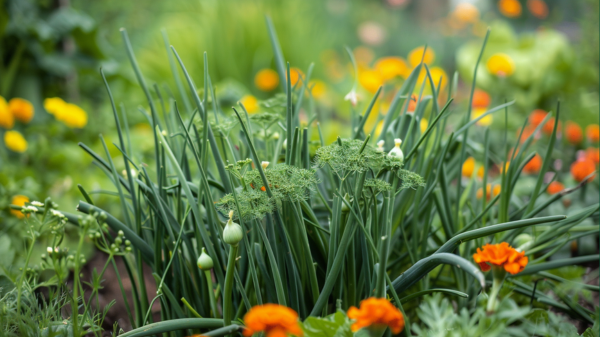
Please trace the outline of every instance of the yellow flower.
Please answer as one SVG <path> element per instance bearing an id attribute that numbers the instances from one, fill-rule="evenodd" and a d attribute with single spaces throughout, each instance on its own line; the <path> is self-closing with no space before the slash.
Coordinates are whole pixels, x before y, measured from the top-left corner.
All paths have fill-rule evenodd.
<path id="1" fill-rule="evenodd" d="M 468 157 L 463 164 L 462 169 L 462 176 L 468 178 L 470 178 L 471 177 L 473 172 L 474 172 L 475 166 L 475 159 L 472 157 Z"/>
<path id="2" fill-rule="evenodd" d="M 255 76 L 254 81 L 256 87 L 262 91 L 272 91 L 278 86 L 279 82 L 279 78 L 277 72 L 271 69 L 263 69 L 258 72 Z"/>
<path id="3" fill-rule="evenodd" d="M 11 203 L 12 205 L 21 206 L 25 206 L 25 203 L 29 202 L 29 198 L 23 195 L 16 195 L 12 197 Z M 10 212 L 15 216 L 20 219 L 25 217 L 25 215 L 19 210 L 11 209 Z"/>
<path id="4" fill-rule="evenodd" d="M 359 72 L 359 82 L 368 92 L 375 93 L 379 88 L 379 87 L 383 85 L 383 80 L 379 72 L 377 71 L 367 69 Z"/>
<path id="5" fill-rule="evenodd" d="M 440 82 L 441 79 L 441 82 L 440 89 L 443 89 L 448 81 L 448 77 L 444 70 L 440 67 L 431 67 L 430 70 L 431 78 L 436 88 Z M 423 67 L 419 75 L 418 82 L 421 83 L 426 79 L 427 72 Z"/>
<path id="6" fill-rule="evenodd" d="M 428 120 L 424 118 L 422 119 L 421 119 L 420 123 L 420 127 L 421 133 L 423 133 L 427 130 L 428 124 Z"/>
<path id="7" fill-rule="evenodd" d="M 44 107 L 50 114 L 54 115 L 56 119 L 62 122 L 66 125 L 72 128 L 83 128 L 87 123 L 88 118 L 87 114 L 83 109 L 78 106 L 74 104 L 67 103 L 60 98 L 57 97 L 53 98 L 49 98 L 45 99 L 44 103 Z"/>
<path id="8" fill-rule="evenodd" d="M 15 118 L 23 123 L 29 123 L 34 115 L 34 108 L 32 104 L 28 101 L 24 99 L 20 98 L 14 98 L 9 101 L 8 107 L 11 113 Z"/>
<path id="9" fill-rule="evenodd" d="M 435 59 L 435 54 L 432 49 L 428 47 L 425 52 L 425 56 L 423 57 L 424 52 L 425 48 L 423 45 L 412 50 L 409 54 L 408 58 L 409 64 L 413 67 L 415 67 L 421 63 L 421 59 L 427 65 L 432 64 Z"/>
<path id="10" fill-rule="evenodd" d="M 12 114 L 11 114 L 6 101 L 1 95 L 0 97 L 0 126 L 6 129 L 11 129 L 14 125 L 14 118 Z"/>
<path id="11" fill-rule="evenodd" d="M 515 68 L 514 62 L 510 56 L 506 54 L 502 53 L 496 53 L 489 58 L 487 62 L 487 68 L 490 73 L 500 77 L 504 77 L 509 76 L 514 72 Z"/>
<path id="12" fill-rule="evenodd" d="M 385 57 L 379 59 L 375 64 L 375 68 L 380 74 L 384 81 L 387 81 L 399 76 L 406 78 L 410 74 L 410 70 L 405 60 L 399 57 Z"/>
<path id="13" fill-rule="evenodd" d="M 313 80 L 309 82 L 308 86 L 310 90 L 312 95 L 315 99 L 319 99 L 323 97 L 326 93 L 327 89 L 325 84 L 323 81 L 319 80 Z"/>
<path id="14" fill-rule="evenodd" d="M 493 120 L 493 116 L 491 114 L 486 116 L 479 120 L 476 124 L 482 126 L 488 126 L 492 124 Z M 479 117 L 487 111 L 487 109 L 485 108 L 474 108 L 473 112 L 472 113 L 472 119 L 475 119 Z"/>
<path id="15" fill-rule="evenodd" d="M 254 96 L 250 95 L 246 95 L 241 98 L 240 102 L 245 108 L 248 113 L 248 114 L 252 114 L 258 112 L 259 108 L 258 101 Z"/>
<path id="16" fill-rule="evenodd" d="M 26 151 L 28 146 L 27 142 L 23 136 L 17 131 L 7 131 L 4 136 L 4 141 L 7 148 L 14 152 L 22 153 Z"/>

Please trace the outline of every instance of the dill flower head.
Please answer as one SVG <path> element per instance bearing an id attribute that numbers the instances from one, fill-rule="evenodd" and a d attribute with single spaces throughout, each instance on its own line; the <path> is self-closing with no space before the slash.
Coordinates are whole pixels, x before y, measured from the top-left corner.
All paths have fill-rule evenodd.
<path id="1" fill-rule="evenodd" d="M 261 70 L 255 75 L 254 80 L 255 85 L 259 90 L 264 91 L 271 91 L 275 89 L 279 84 L 279 78 L 277 72 L 271 69 L 266 68 Z"/>
<path id="2" fill-rule="evenodd" d="M 501 243 L 492 245 L 491 244 L 487 244 L 481 248 L 477 248 L 477 252 L 472 256 L 476 263 L 478 263 L 483 271 L 489 271 L 493 266 L 502 268 L 507 272 L 514 275 L 522 271 L 526 266 L 528 262 L 528 259 L 525 255 L 525 251 L 519 252 L 513 248 L 506 242 Z"/>
<path id="3" fill-rule="evenodd" d="M 244 106 L 248 114 L 253 114 L 259 111 L 259 106 L 257 98 L 252 95 L 245 95 L 240 99 L 240 103 Z"/>
<path id="4" fill-rule="evenodd" d="M 600 126 L 597 124 L 593 124 L 586 127 L 586 136 L 589 141 L 593 143 L 598 143 L 600 140 Z"/>
<path id="5" fill-rule="evenodd" d="M 520 16 L 522 11 L 522 7 L 519 1 L 517 0 L 500 0 L 498 3 L 498 7 L 500 12 L 505 16 L 510 18 L 514 18 Z"/>
<path id="6" fill-rule="evenodd" d="M 477 108 L 486 108 L 490 105 L 491 101 L 491 99 L 489 95 L 486 91 L 479 89 L 475 89 L 472 102 L 472 107 Z"/>
<path id="7" fill-rule="evenodd" d="M 9 101 L 8 106 L 11 113 L 16 119 L 23 123 L 29 123 L 34 115 L 34 108 L 31 102 L 27 100 L 20 98 L 14 98 Z"/>
<path id="8" fill-rule="evenodd" d="M 525 165 L 523 169 L 524 173 L 529 174 L 537 174 L 540 170 L 543 163 L 542 159 L 540 155 L 536 153 L 534 157 Z"/>
<path id="9" fill-rule="evenodd" d="M 581 182 L 589 175 L 595 172 L 596 168 L 595 163 L 591 160 L 585 157 L 584 157 L 572 163 L 570 170 L 573 177 L 577 182 Z M 588 181 L 594 180 L 595 174 L 588 179 Z"/>
<path id="10" fill-rule="evenodd" d="M 509 76 L 513 74 L 515 70 L 515 66 L 513 60 L 509 55 L 502 53 L 496 53 L 489 58 L 487 62 L 487 68 L 490 73 L 497 76 L 501 77 L 505 77 Z"/>
<path id="11" fill-rule="evenodd" d="M 563 184 L 557 181 L 553 181 L 555 182 L 550 183 L 547 188 L 547 193 L 551 195 L 553 195 L 560 192 L 564 190 L 564 188 L 565 188 Z"/>
<path id="12" fill-rule="evenodd" d="M 385 298 L 378 298 L 372 297 L 361 301 L 360 308 L 350 307 L 347 313 L 347 317 L 355 321 L 351 326 L 351 330 L 355 332 L 363 328 L 373 329 L 381 331 L 388 326 L 393 334 L 399 334 L 404 328 L 405 322 L 402 313 Z"/>
<path id="13" fill-rule="evenodd" d="M 22 153 L 27 150 L 28 144 L 22 134 L 17 131 L 12 130 L 8 131 L 4 134 L 4 141 L 7 148 L 14 152 Z"/>
<path id="14" fill-rule="evenodd" d="M 377 170 L 383 165 L 385 153 L 379 151 L 375 148 L 367 144 L 361 153 L 360 151 L 363 145 L 363 141 L 359 140 L 340 140 L 341 146 L 337 141 L 331 144 L 320 148 L 316 151 L 315 160 L 316 167 L 322 167 L 327 165 L 333 170 L 339 173 L 344 172 L 362 172 L 370 168 Z"/>
<path id="15" fill-rule="evenodd" d="M 6 129 L 11 129 L 14 125 L 14 117 L 10 111 L 8 107 L 8 105 L 5 99 L 1 96 L 0 97 L 0 127 L 2 127 Z"/>
<path id="16" fill-rule="evenodd" d="M 242 335 L 249 337 L 258 332 L 264 332 L 267 337 L 285 337 L 289 334 L 297 336 L 302 336 L 303 332 L 298 323 L 298 315 L 293 309 L 277 304 L 258 305 L 253 307 L 245 314 L 244 319 L 245 328 Z"/>
<path id="17" fill-rule="evenodd" d="M 421 46 L 414 49 L 409 53 L 408 57 L 408 61 L 411 66 L 414 67 L 418 66 L 423 59 L 423 63 L 429 65 L 433 63 L 435 59 L 435 53 L 429 46 L 425 52 L 425 46 Z"/>
<path id="18" fill-rule="evenodd" d="M 397 77 L 401 77 L 406 78 L 410 74 L 410 70 L 405 60 L 400 57 L 391 56 L 381 58 L 376 62 L 374 66 L 376 71 L 378 71 L 384 81 L 388 81 Z"/>
<path id="19" fill-rule="evenodd" d="M 581 127 L 577 124 L 571 121 L 567 121 L 565 131 L 566 135 L 566 139 L 572 144 L 576 145 L 582 142 L 583 138 L 583 132 Z"/>
<path id="20" fill-rule="evenodd" d="M 14 205 L 24 207 L 27 202 L 29 202 L 29 198 L 27 196 L 21 195 L 14 195 L 11 200 L 11 204 Z M 20 210 L 11 209 L 10 212 L 12 214 L 18 218 L 21 219 L 25 217 L 25 213 L 24 215 Z"/>

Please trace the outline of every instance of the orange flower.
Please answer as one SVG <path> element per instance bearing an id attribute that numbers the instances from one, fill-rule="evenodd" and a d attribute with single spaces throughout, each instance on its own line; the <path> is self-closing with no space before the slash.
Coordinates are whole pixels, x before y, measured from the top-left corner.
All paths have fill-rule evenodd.
<path id="1" fill-rule="evenodd" d="M 256 87 L 262 91 L 271 91 L 278 87 L 279 81 L 278 73 L 271 69 L 266 68 L 261 70 L 255 75 L 254 82 Z"/>
<path id="2" fill-rule="evenodd" d="M 10 110 L 6 101 L 1 95 L 0 97 L 0 127 L 2 127 L 6 129 L 11 129 L 14 125 L 14 117 Z"/>
<path id="3" fill-rule="evenodd" d="M 404 328 L 405 323 L 402 313 L 385 298 L 379 298 L 371 297 L 360 302 L 360 308 L 350 307 L 347 313 L 348 318 L 355 320 L 351 327 L 354 332 L 366 327 L 381 328 L 385 326 L 389 327 L 393 334 L 399 334 Z"/>
<path id="4" fill-rule="evenodd" d="M 499 0 L 498 5 L 499 9 L 502 14 L 507 17 L 512 18 L 520 16 L 522 11 L 522 7 L 519 1 L 515 0 Z"/>
<path id="5" fill-rule="evenodd" d="M 530 12 L 536 17 L 540 19 L 545 19 L 548 15 L 548 7 L 546 3 L 542 0 L 528 0 L 527 2 L 527 6 Z"/>
<path id="6" fill-rule="evenodd" d="M 534 126 L 537 126 L 543 122 L 543 121 L 546 117 L 547 113 L 543 110 L 539 109 L 535 109 L 531 114 L 529 117 L 529 123 Z"/>
<path id="7" fill-rule="evenodd" d="M 424 64 L 430 65 L 435 59 L 435 54 L 429 46 L 425 52 L 425 46 L 421 46 L 414 49 L 409 53 L 408 58 L 409 63 L 412 67 L 416 67 L 420 64 L 422 59 Z"/>
<path id="8" fill-rule="evenodd" d="M 278 304 L 265 304 L 254 306 L 248 311 L 244 317 L 244 322 L 246 326 L 243 332 L 244 337 L 249 337 L 258 332 L 264 331 L 267 337 L 285 337 L 290 334 L 302 337 L 303 333 L 298 323 L 298 315 L 294 310 Z"/>
<path id="9" fill-rule="evenodd" d="M 294 87 L 300 80 L 304 80 L 304 73 L 298 68 L 293 67 L 291 68 L 290 69 L 290 78 L 291 86 Z"/>
<path id="10" fill-rule="evenodd" d="M 383 85 L 383 79 L 379 71 L 367 69 L 359 71 L 359 82 L 365 89 L 371 93 L 375 93 L 379 88 L 379 87 Z"/>
<path id="11" fill-rule="evenodd" d="M 25 206 L 25 202 L 29 202 L 29 198 L 27 196 L 21 195 L 16 195 L 12 197 L 11 203 L 12 205 L 21 206 Z M 10 212 L 15 216 L 20 219 L 24 218 L 26 216 L 19 210 L 11 209 Z"/>
<path id="12" fill-rule="evenodd" d="M 410 99 L 409 100 L 408 105 L 407 112 L 414 112 L 416 109 L 418 103 L 417 100 L 418 99 L 416 95 L 414 94 L 412 94 Z"/>
<path id="13" fill-rule="evenodd" d="M 534 134 L 536 127 L 537 126 L 532 125 L 528 125 L 527 127 L 526 125 L 521 136 L 520 142 L 523 143 L 532 135 Z M 520 133 L 521 135 L 521 130 L 517 130 L 516 137 L 519 137 Z M 538 137 L 534 137 L 534 141 L 536 138 Z"/>
<path id="14" fill-rule="evenodd" d="M 560 192 L 565 188 L 563 184 L 559 182 L 555 181 L 551 183 L 550 183 L 547 189 L 547 193 L 551 195 L 553 195 Z"/>
<path id="15" fill-rule="evenodd" d="M 469 3 L 459 3 L 456 7 L 452 13 L 452 17 L 460 22 L 467 23 L 478 23 L 480 14 L 478 9 L 473 4 Z"/>
<path id="16" fill-rule="evenodd" d="M 555 118 L 553 117 L 551 117 L 542 128 L 542 130 L 545 134 L 550 135 L 552 134 L 554 127 L 555 122 Z M 562 124 L 560 121 L 558 122 L 557 133 L 561 131 Z"/>
<path id="17" fill-rule="evenodd" d="M 486 92 L 480 89 L 475 89 L 473 98 L 472 102 L 472 106 L 476 108 L 485 108 L 489 106 L 491 100 L 489 94 Z"/>
<path id="18" fill-rule="evenodd" d="M 578 160 L 572 164 L 570 170 L 573 177 L 577 182 L 581 182 L 589 175 L 595 172 L 596 169 L 594 161 L 584 157 L 584 158 Z M 590 182 L 595 176 L 595 174 L 588 179 Z"/>
<path id="19" fill-rule="evenodd" d="M 470 178 L 472 175 L 474 171 L 475 167 L 475 159 L 472 157 L 468 157 L 463 164 L 462 169 L 462 176 L 465 177 Z"/>
<path id="20" fill-rule="evenodd" d="M 600 126 L 597 124 L 591 124 L 593 125 L 589 125 L 586 129 L 586 135 L 589 141 L 593 143 L 598 143 L 600 140 Z"/>
<path id="21" fill-rule="evenodd" d="M 577 124 L 569 120 L 566 124 L 566 137 L 569 142 L 575 145 L 580 143 L 583 139 L 583 135 L 582 128 Z"/>
<path id="22" fill-rule="evenodd" d="M 15 118 L 23 123 L 29 123 L 34 115 L 34 109 L 33 104 L 28 101 L 24 99 L 20 98 L 14 98 L 9 101 L 8 106 L 11 113 Z"/>
<path id="23" fill-rule="evenodd" d="M 491 268 L 490 264 L 493 266 L 502 267 L 511 274 L 514 275 L 522 271 L 526 266 L 528 262 L 528 258 L 525 256 L 525 252 L 519 252 L 510 246 L 505 242 L 493 245 L 487 244 L 481 248 L 477 248 L 477 252 L 472 256 L 476 263 L 478 263 L 483 271 L 489 271 Z"/>
<path id="24" fill-rule="evenodd" d="M 585 153 L 585 157 L 589 159 L 598 165 L 600 162 L 600 149 L 591 147 L 587 149 Z"/>
<path id="25" fill-rule="evenodd" d="M 487 184 L 486 187 L 486 200 L 490 200 L 491 198 L 496 196 L 500 194 L 501 190 L 501 185 L 495 185 L 494 184 L 493 189 L 491 184 Z M 483 188 L 479 188 L 477 191 L 476 195 L 477 199 L 481 199 L 483 196 Z"/>
<path id="26" fill-rule="evenodd" d="M 536 153 L 536 155 L 525 165 L 523 169 L 524 173 L 529 174 L 535 174 L 539 172 L 541 168 L 543 162 L 541 157 L 540 155 Z"/>

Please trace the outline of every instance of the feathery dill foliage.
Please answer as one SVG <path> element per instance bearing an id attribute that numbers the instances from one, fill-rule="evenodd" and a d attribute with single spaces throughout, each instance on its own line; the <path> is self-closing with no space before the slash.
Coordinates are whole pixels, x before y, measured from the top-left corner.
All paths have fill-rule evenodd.
<path id="1" fill-rule="evenodd" d="M 426 184 L 424 179 L 419 175 L 411 171 L 403 169 L 398 169 L 396 174 L 400 180 L 400 189 L 416 189 L 419 187 L 424 187 Z"/>
<path id="2" fill-rule="evenodd" d="M 231 165 L 227 168 L 231 172 L 236 171 L 235 176 L 242 182 L 243 186 L 239 187 L 236 192 L 240 208 L 240 215 L 238 211 L 233 194 L 228 194 L 219 200 L 217 207 L 222 211 L 226 213 L 233 211 L 235 217 L 246 220 L 263 218 L 268 213 L 273 212 L 275 208 L 281 206 L 281 201 L 298 202 L 307 199 L 311 190 L 313 190 L 318 182 L 314 170 L 310 169 L 304 169 L 289 165 L 280 164 L 265 168 L 264 172 L 273 196 L 269 197 L 266 192 L 263 182 L 258 170 L 248 170 L 243 173 L 240 173 L 247 161 L 243 161 L 237 163 L 235 168 Z"/>
<path id="3" fill-rule="evenodd" d="M 366 191 L 370 192 L 374 195 L 376 195 L 383 192 L 391 191 L 392 189 L 392 185 L 383 180 L 374 178 L 369 178 L 365 180 L 364 185 Z"/>
<path id="4" fill-rule="evenodd" d="M 363 172 L 369 169 L 377 170 L 381 168 L 385 160 L 385 154 L 372 146 L 368 145 L 361 151 L 365 141 L 359 140 L 339 140 L 339 141 L 320 148 L 316 152 L 315 159 L 315 163 L 317 167 L 329 166 L 335 173 L 342 177 L 345 173 Z"/>

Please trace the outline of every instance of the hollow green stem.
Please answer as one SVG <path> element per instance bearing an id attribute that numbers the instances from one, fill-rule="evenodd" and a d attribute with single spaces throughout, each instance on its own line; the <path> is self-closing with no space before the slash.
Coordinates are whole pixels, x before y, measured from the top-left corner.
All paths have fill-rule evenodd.
<path id="1" fill-rule="evenodd" d="M 231 324 L 232 317 L 233 313 L 232 302 L 232 296 L 233 284 L 235 269 L 235 265 L 238 246 L 234 246 L 230 246 L 230 251 L 228 261 L 223 294 L 223 316 L 224 326 L 227 326 Z"/>
<path id="2" fill-rule="evenodd" d="M 213 317 L 218 318 L 218 313 L 216 304 L 215 295 L 213 288 L 212 277 L 210 270 L 206 270 L 204 271 L 207 282 L 207 288 L 209 295 L 210 306 L 212 311 L 213 311 Z"/>

